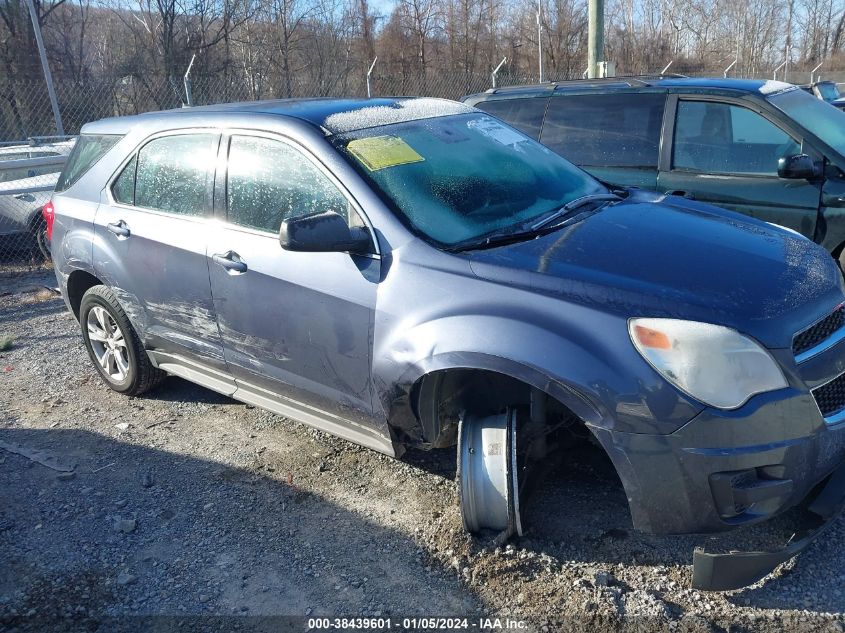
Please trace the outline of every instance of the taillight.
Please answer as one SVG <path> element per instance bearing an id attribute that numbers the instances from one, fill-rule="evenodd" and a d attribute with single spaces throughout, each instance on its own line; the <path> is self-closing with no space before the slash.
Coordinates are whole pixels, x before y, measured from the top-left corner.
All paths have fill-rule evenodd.
<path id="1" fill-rule="evenodd" d="M 46 235 L 48 240 L 52 240 L 53 227 L 55 216 L 55 210 L 52 201 L 48 201 L 42 209 L 42 215 L 46 224 Z"/>

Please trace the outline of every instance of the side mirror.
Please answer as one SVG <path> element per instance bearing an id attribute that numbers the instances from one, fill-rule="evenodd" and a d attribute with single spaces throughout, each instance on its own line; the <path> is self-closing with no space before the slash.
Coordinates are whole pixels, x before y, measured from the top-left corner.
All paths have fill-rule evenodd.
<path id="1" fill-rule="evenodd" d="M 786 179 L 813 179 L 816 175 L 816 169 L 815 164 L 811 157 L 806 154 L 799 154 L 780 158 L 778 162 L 778 177 Z"/>
<path id="2" fill-rule="evenodd" d="M 358 227 L 350 228 L 346 220 L 335 212 L 330 211 L 322 213 L 283 220 L 280 230 L 280 244 L 284 250 L 306 252 L 349 252 L 355 254 L 365 254 L 371 252 L 371 238 L 369 233 L 366 229 Z"/>

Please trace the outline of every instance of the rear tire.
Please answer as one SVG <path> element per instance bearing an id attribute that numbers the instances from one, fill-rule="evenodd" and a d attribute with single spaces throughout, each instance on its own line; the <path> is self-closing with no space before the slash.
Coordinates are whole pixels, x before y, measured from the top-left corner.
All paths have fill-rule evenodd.
<path id="1" fill-rule="evenodd" d="M 166 373 L 153 366 L 138 336 L 112 290 L 102 285 L 92 287 L 85 292 L 80 303 L 79 320 L 86 349 L 94 365 L 104 382 L 114 391 L 131 396 L 137 396 L 156 386 L 166 377 Z"/>
<path id="2" fill-rule="evenodd" d="M 38 252 L 45 262 L 50 262 L 52 257 L 50 247 L 50 242 L 47 236 L 47 227 L 46 222 L 43 218 L 39 217 L 33 221 L 32 232 Z"/>

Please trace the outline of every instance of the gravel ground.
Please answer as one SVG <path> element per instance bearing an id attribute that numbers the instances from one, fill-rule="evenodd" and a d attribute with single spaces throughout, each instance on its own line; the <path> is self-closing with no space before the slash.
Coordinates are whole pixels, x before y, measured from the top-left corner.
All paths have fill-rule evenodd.
<path id="1" fill-rule="evenodd" d="M 526 536 L 498 547 L 492 535 L 473 539 L 463 534 L 457 502 L 454 451 L 414 452 L 397 461 L 172 377 L 143 398 L 127 398 L 107 390 L 90 365 L 75 323 L 58 297 L 42 287 L 56 282 L 47 275 L 0 277 L 0 340 L 12 338 L 11 348 L 0 353 L 0 534 L 0 630 L 163 630 L 167 621 L 179 630 L 280 630 L 280 621 L 262 620 L 267 616 L 467 616 L 471 627 L 482 630 L 480 618 L 509 618 L 523 622 L 527 630 L 648 630 L 687 631 L 792 630 L 845 631 L 845 521 L 840 519 L 819 542 L 758 584 L 739 591 L 709 594 L 690 589 L 692 548 L 709 541 L 720 547 L 753 547 L 784 540 L 796 522 L 793 515 L 717 538 L 646 536 L 632 530 L 624 493 L 608 460 L 592 444 L 580 443 L 560 452 L 560 460 L 525 505 Z"/>

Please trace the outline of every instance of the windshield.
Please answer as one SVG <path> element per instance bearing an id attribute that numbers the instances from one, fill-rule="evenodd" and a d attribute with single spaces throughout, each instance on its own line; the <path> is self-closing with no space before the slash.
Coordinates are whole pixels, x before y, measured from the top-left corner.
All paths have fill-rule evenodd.
<path id="1" fill-rule="evenodd" d="M 807 130 L 837 151 L 840 155 L 845 156 L 845 113 L 840 110 L 800 89 L 796 89 L 775 95 L 769 98 L 770 103 L 782 111 Z"/>
<path id="2" fill-rule="evenodd" d="M 342 154 L 373 184 L 403 221 L 415 232 L 445 247 L 465 242 L 492 232 L 520 226 L 586 194 L 606 191 L 597 181 L 536 141 L 488 116 L 481 114 L 466 114 L 399 123 L 362 130 L 336 137 L 333 142 Z"/>

